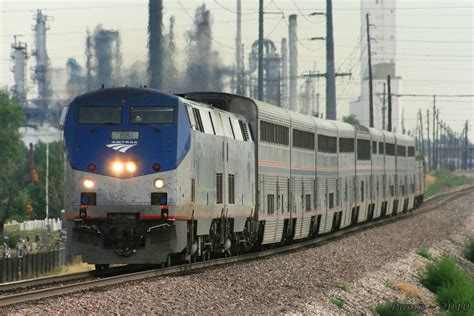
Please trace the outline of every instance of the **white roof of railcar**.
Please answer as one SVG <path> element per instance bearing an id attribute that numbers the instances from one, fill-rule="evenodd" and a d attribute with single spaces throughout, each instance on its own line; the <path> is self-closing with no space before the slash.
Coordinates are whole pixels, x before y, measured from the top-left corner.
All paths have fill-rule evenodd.
<path id="1" fill-rule="evenodd" d="M 379 141 L 384 140 L 384 135 L 383 131 L 375 128 L 369 128 L 370 132 L 372 136 L 372 139 L 377 140 Z"/>

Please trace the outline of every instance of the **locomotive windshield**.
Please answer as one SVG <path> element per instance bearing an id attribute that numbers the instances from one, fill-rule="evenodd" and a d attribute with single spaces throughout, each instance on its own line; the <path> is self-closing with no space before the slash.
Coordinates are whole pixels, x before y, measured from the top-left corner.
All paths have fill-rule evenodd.
<path id="1" fill-rule="evenodd" d="M 106 107 L 84 106 L 80 106 L 78 113 L 78 120 L 79 124 L 121 124 L 122 111 L 122 107 Z"/>
<path id="2" fill-rule="evenodd" d="M 130 124 L 172 124 L 174 121 L 174 107 L 159 107 L 139 106 L 135 106 L 130 108 Z"/>

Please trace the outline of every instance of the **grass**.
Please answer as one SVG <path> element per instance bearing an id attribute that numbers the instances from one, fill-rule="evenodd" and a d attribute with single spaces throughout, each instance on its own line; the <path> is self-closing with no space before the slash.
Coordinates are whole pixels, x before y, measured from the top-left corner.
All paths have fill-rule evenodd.
<path id="1" fill-rule="evenodd" d="M 345 291 L 347 291 L 347 286 L 344 284 L 336 284 L 335 287 Z"/>
<path id="2" fill-rule="evenodd" d="M 381 304 L 376 307 L 376 312 L 381 316 L 413 316 L 420 315 L 416 312 L 412 311 L 405 311 L 400 309 L 394 308 L 397 306 L 403 305 L 403 303 L 393 302 L 388 302 Z"/>
<path id="3" fill-rule="evenodd" d="M 474 280 L 465 271 L 460 268 L 452 258 L 445 256 L 434 260 L 428 264 L 419 276 L 420 282 L 437 296 L 437 300 L 443 309 L 448 310 L 448 314 L 457 315 L 472 315 L 474 307 Z M 468 310 L 460 310 L 455 306 L 471 306 Z"/>
<path id="4" fill-rule="evenodd" d="M 430 252 L 424 247 L 420 248 L 417 252 L 417 256 L 418 255 L 427 259 L 432 260 L 433 258 Z"/>
<path id="5" fill-rule="evenodd" d="M 407 297 L 420 298 L 421 298 L 421 296 L 420 289 L 415 286 L 410 284 L 406 282 L 399 281 L 394 284 L 395 288 L 396 289 Z"/>
<path id="6" fill-rule="evenodd" d="M 80 256 L 75 256 L 73 260 L 69 265 L 58 267 L 52 271 L 47 275 L 58 275 L 74 273 L 81 272 L 90 271 L 95 269 L 95 266 L 91 264 L 83 263 Z"/>
<path id="7" fill-rule="evenodd" d="M 464 251 L 464 255 L 469 261 L 474 262 L 474 237 L 470 239 Z"/>
<path id="8" fill-rule="evenodd" d="M 340 299 L 332 299 L 330 300 L 331 302 L 332 303 L 340 308 L 344 308 L 345 302 L 344 300 Z"/>
<path id="9" fill-rule="evenodd" d="M 465 176 L 458 176 L 446 170 L 441 170 L 443 171 L 438 171 L 428 174 L 426 179 L 427 189 L 426 187 L 425 197 L 428 197 L 444 191 L 450 188 L 470 183 L 472 180 Z"/>

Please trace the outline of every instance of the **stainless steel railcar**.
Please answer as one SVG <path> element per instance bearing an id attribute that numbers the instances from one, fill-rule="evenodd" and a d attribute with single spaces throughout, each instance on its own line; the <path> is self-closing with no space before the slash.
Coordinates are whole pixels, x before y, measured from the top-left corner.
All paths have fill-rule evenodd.
<path id="1" fill-rule="evenodd" d="M 160 263 L 176 257 L 180 259 L 205 258 L 214 253 L 233 253 L 325 234 L 383 216 L 390 216 L 411 210 L 423 201 L 423 161 L 415 157 L 414 140 L 405 136 L 334 121 L 327 121 L 293 112 L 245 97 L 222 93 L 193 93 L 175 96 L 148 89 L 117 88 L 101 90 L 78 97 L 71 103 L 65 120 L 66 168 L 66 198 L 69 240 L 70 249 L 98 267 L 113 263 Z"/>

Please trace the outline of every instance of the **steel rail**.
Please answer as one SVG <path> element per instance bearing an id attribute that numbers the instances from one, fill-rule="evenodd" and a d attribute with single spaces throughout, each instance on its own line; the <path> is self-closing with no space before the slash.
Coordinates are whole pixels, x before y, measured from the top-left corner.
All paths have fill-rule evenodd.
<path id="1" fill-rule="evenodd" d="M 183 264 L 166 268 L 149 270 L 96 279 L 78 283 L 62 285 L 51 288 L 47 288 L 14 294 L 6 296 L 0 297 L 0 306 L 4 306 L 58 296 L 96 288 L 114 285 L 121 283 L 146 279 L 155 277 L 182 273 L 212 267 L 266 257 L 311 246 L 319 246 L 328 242 L 339 239 L 353 233 L 359 232 L 396 221 L 400 219 L 404 219 L 419 215 L 430 211 L 445 203 L 455 199 L 474 189 L 474 185 L 457 190 L 436 195 L 426 200 L 426 203 L 434 203 L 430 205 L 424 205 L 414 212 L 402 213 L 395 216 L 373 220 L 353 227 L 345 228 L 329 235 L 325 235 L 312 239 L 288 245 L 257 252 L 206 261 Z M 435 202 L 438 199 L 442 200 Z"/>
<path id="2" fill-rule="evenodd" d="M 22 290 L 23 289 L 34 288 L 66 282 L 77 281 L 93 278 L 102 278 L 125 273 L 141 271 L 148 268 L 149 269 L 158 266 L 156 265 L 139 265 L 135 266 L 120 266 L 112 267 L 104 271 L 99 272 L 94 270 L 64 274 L 60 275 L 47 276 L 5 283 L 0 283 L 0 298 L 5 292 Z"/>
<path id="3" fill-rule="evenodd" d="M 88 278 L 90 277 L 94 277 L 94 271 L 88 271 L 84 272 L 79 272 L 60 275 L 41 277 L 32 279 L 28 279 L 24 280 L 0 284 L 0 293 L 13 290 L 17 290 L 34 287 L 42 286 L 44 285 L 57 283 L 66 282 Z"/>

